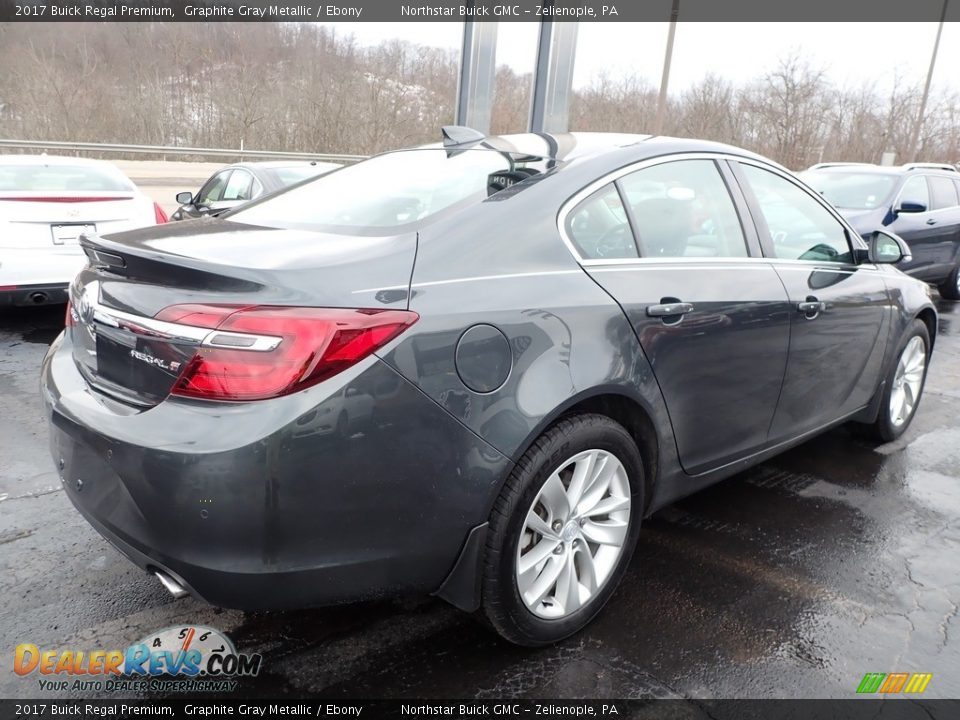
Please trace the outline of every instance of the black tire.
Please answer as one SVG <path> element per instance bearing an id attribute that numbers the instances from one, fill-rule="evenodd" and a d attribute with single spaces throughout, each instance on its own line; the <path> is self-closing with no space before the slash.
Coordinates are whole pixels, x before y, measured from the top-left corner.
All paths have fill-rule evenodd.
<path id="1" fill-rule="evenodd" d="M 886 378 L 877 419 L 872 425 L 868 426 L 869 434 L 876 440 L 883 442 L 890 442 L 900 437 L 910 425 L 915 415 L 920 402 L 925 384 L 931 349 L 929 332 L 924 322 L 916 318 L 909 326 L 901 338 Z M 914 337 L 920 337 L 924 345 L 926 361 L 920 386 L 920 393 L 906 421 L 899 425 L 894 425 L 890 416 L 890 403 L 899 361 L 906 347 Z"/>
<path id="2" fill-rule="evenodd" d="M 945 281 L 938 286 L 939 293 L 943 298 L 956 301 L 960 299 L 960 287 L 957 286 L 960 281 L 960 263 L 952 271 Z"/>
<path id="3" fill-rule="evenodd" d="M 482 580 L 482 610 L 486 619 L 501 636 L 515 644 L 532 647 L 547 645 L 569 637 L 583 628 L 597 615 L 615 591 L 628 567 L 635 547 L 644 508 L 644 472 L 640 454 L 632 437 L 622 426 L 604 415 L 583 414 L 563 418 L 540 436 L 518 462 L 495 502 L 490 518 Z M 516 579 L 517 550 L 525 516 L 540 490 L 552 473 L 577 454 L 590 449 L 603 450 L 614 455 L 623 465 L 630 484 L 631 500 L 627 536 L 619 558 L 605 583 L 578 611 L 559 619 L 544 619 L 530 611 L 521 598 Z"/>

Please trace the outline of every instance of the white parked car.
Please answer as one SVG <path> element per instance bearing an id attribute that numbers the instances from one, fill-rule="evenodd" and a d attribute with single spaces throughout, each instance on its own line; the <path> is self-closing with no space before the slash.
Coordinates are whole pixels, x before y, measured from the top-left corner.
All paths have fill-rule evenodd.
<path id="1" fill-rule="evenodd" d="M 66 288 L 87 260 L 78 241 L 81 235 L 88 232 L 101 235 L 166 222 L 167 218 L 162 209 L 142 192 L 111 162 L 77 158 L 49 156 L 8 155 L 0 157 L 0 306 L 66 303 Z"/>

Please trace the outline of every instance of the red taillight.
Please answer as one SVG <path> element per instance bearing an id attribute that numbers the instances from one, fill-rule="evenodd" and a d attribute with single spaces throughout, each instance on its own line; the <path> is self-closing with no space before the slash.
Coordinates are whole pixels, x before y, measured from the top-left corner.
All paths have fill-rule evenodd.
<path id="1" fill-rule="evenodd" d="M 418 320 L 417 313 L 397 310 L 200 305 L 176 305 L 164 309 L 155 317 L 160 320 L 213 329 L 181 373 L 170 392 L 175 395 L 216 400 L 260 400 L 292 393 L 321 382 L 355 364 L 392 340 Z"/>
<path id="2" fill-rule="evenodd" d="M 64 325 L 68 328 L 74 325 L 72 314 L 72 302 L 68 299 L 66 305 Z"/>
<path id="3" fill-rule="evenodd" d="M 168 222 L 168 216 L 162 208 L 158 203 L 154 202 L 155 220 L 156 224 L 163 224 Z"/>

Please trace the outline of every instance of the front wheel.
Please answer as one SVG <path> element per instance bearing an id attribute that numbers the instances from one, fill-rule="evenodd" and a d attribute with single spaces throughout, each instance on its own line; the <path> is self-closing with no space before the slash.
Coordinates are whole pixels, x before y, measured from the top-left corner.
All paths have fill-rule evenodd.
<path id="1" fill-rule="evenodd" d="M 624 428 L 606 416 L 586 414 L 564 418 L 543 434 L 520 460 L 500 493 L 491 515 L 483 579 L 483 611 L 494 628 L 505 638 L 520 645 L 539 646 L 562 640 L 583 628 L 596 616 L 614 592 L 628 566 L 637 540 L 644 501 L 644 471 L 636 444 Z"/>
<path id="2" fill-rule="evenodd" d="M 897 358 L 887 377 L 878 417 L 872 427 L 873 433 L 880 441 L 889 442 L 898 438 L 905 432 L 915 414 L 924 386 L 930 350 L 930 336 L 926 326 L 921 320 L 914 320 L 898 345 Z"/>

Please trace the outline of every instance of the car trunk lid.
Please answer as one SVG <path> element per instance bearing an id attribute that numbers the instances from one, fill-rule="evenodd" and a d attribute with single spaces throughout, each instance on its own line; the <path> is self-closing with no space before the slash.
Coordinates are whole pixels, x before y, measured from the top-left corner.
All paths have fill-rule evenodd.
<path id="1" fill-rule="evenodd" d="M 28 191 L 22 192 L 0 191 L 0 217 L 8 223 L 0 243 L 7 248 L 38 248 L 62 246 L 76 246 L 81 234 L 88 233 L 119 231 L 153 221 L 152 208 L 149 202 L 133 191 Z"/>
<path id="2" fill-rule="evenodd" d="M 406 309 L 416 245 L 416 234 L 376 238 L 263 228 L 212 219 L 169 224 L 106 237 L 84 236 L 81 242 L 90 262 L 73 283 L 68 321 L 76 363 L 89 383 L 100 391 L 134 405 L 151 406 L 163 400 L 216 325 L 210 319 L 225 307 L 257 307 Z M 174 305 L 194 306 L 181 312 L 162 312 Z"/>

